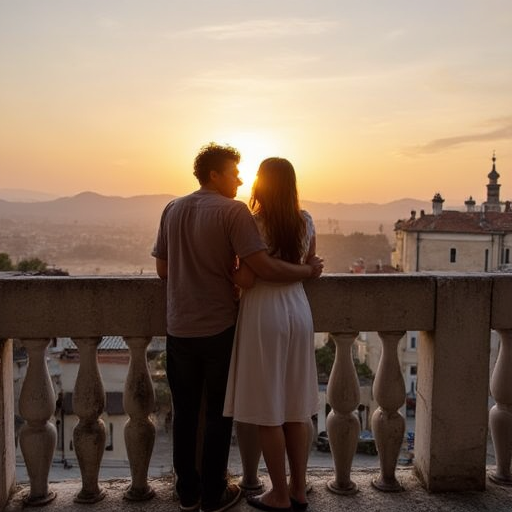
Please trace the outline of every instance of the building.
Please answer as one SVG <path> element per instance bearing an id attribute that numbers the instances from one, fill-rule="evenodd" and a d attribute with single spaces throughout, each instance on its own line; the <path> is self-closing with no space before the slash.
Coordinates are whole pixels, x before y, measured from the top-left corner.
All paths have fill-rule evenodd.
<path id="1" fill-rule="evenodd" d="M 444 199 L 439 192 L 433 195 L 431 214 L 421 211 L 419 216 L 412 210 L 409 219 L 400 220 L 395 224 L 396 246 L 392 254 L 392 265 L 398 270 L 404 272 L 438 271 L 461 272 L 481 272 L 512 271 L 512 210 L 510 201 L 500 201 L 500 193 L 499 174 L 496 168 L 496 157 L 493 153 L 491 170 L 488 174 L 487 195 L 486 201 L 478 206 L 471 195 L 465 202 L 465 211 L 443 210 Z M 398 352 L 407 395 L 407 414 L 412 416 L 417 386 L 417 348 L 419 337 L 417 332 L 408 332 L 399 343 Z M 359 358 L 367 363 L 371 370 L 376 373 L 382 349 L 377 333 L 360 333 L 357 341 Z M 491 331 L 491 344 L 490 371 L 494 368 L 499 346 L 499 338 L 496 332 Z"/>
<path id="2" fill-rule="evenodd" d="M 492 168 L 488 175 L 487 199 L 478 209 L 471 195 L 465 203 L 466 211 L 443 210 L 443 199 L 440 193 L 436 193 L 432 200 L 432 213 L 426 214 L 423 210 L 418 217 L 415 211 L 411 212 L 410 219 L 400 220 L 395 224 L 396 246 L 392 254 L 392 263 L 395 268 L 405 272 L 434 271 L 488 272 L 506 270 L 512 270 L 511 254 L 512 250 L 512 210 L 510 201 L 501 202 L 498 180 L 500 176 L 496 169 L 496 156 L 492 155 Z"/>

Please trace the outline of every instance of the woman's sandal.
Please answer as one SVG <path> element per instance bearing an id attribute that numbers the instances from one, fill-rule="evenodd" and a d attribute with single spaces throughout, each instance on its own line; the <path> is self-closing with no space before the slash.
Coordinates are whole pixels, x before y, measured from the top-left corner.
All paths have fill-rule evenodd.
<path id="1" fill-rule="evenodd" d="M 269 512 L 292 512 L 292 507 L 276 507 L 266 504 L 262 501 L 260 496 L 250 496 L 246 498 L 249 505 L 257 509 Z"/>

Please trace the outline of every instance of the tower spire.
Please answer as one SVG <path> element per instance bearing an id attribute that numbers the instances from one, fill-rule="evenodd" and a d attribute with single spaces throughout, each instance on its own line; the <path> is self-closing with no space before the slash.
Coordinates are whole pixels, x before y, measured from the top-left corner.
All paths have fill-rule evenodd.
<path id="1" fill-rule="evenodd" d="M 493 151 L 492 162 L 493 162 L 491 172 L 488 174 L 489 182 L 487 185 L 487 200 L 485 204 L 485 211 L 501 211 L 499 195 L 501 185 L 497 183 L 500 176 L 496 169 L 496 155 L 495 150 Z"/>

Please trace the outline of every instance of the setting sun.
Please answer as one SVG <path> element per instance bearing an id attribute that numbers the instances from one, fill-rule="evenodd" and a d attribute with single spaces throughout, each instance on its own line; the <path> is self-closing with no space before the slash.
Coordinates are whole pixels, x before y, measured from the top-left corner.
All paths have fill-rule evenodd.
<path id="1" fill-rule="evenodd" d="M 241 155 L 241 160 L 239 165 L 240 177 L 244 184 L 239 187 L 237 196 L 240 198 L 249 198 L 253 184 L 260 162 L 266 158 L 273 156 L 282 156 L 284 153 L 284 148 L 279 138 L 273 135 L 272 136 L 258 132 L 240 132 L 225 138 L 230 144 L 240 151 Z"/>

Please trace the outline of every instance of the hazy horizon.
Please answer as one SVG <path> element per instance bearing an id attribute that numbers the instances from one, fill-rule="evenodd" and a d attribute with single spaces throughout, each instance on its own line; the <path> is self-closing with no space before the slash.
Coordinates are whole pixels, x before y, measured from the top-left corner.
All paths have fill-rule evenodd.
<path id="1" fill-rule="evenodd" d="M 18 188 L 6 188 L 0 187 L 0 200 L 11 202 L 28 203 L 51 201 L 58 199 L 71 198 L 84 194 L 95 194 L 104 197 L 128 199 L 143 196 L 165 196 L 178 197 L 178 195 L 171 192 L 160 192 L 152 194 L 137 194 L 133 195 L 107 194 L 102 194 L 93 190 L 84 190 L 68 195 L 59 195 L 54 193 L 28 189 Z M 338 204 L 343 204 L 347 206 L 352 206 L 368 204 L 374 204 L 380 206 L 403 201 L 413 201 L 430 203 L 432 198 L 408 197 L 398 197 L 389 201 L 379 203 L 370 201 L 351 202 L 314 201 L 302 196 L 299 200 L 313 203 Z M 459 204 L 455 201 L 451 201 L 449 198 L 444 200 L 446 205 L 459 206 L 463 207 L 463 203 Z M 249 196 L 242 196 L 238 195 L 234 198 L 246 202 L 249 200 Z"/>
<path id="2" fill-rule="evenodd" d="M 505 0 L 434 0 L 423 4 L 406 0 L 353 2 L 347 0 L 238 2 L 219 0 L 215 4 L 159 0 L 146 4 L 130 0 L 76 2 L 27 0 L 0 3 L 0 106 L 0 170 L 2 187 L 32 189 L 69 197 L 85 190 L 124 197 L 159 194 L 163 190 L 181 196 L 197 188 L 191 169 L 196 152 L 207 142 L 229 143 L 242 151 L 242 197 L 248 196 L 258 163 L 265 157 L 277 155 L 289 158 L 296 168 L 301 198 L 309 201 L 352 204 L 365 202 L 384 204 L 399 198 L 430 198 L 439 191 L 448 203 L 462 204 L 470 195 L 481 204 L 495 150 L 503 200 L 512 198 L 512 106 L 509 99 L 512 88 L 512 3 Z"/>

